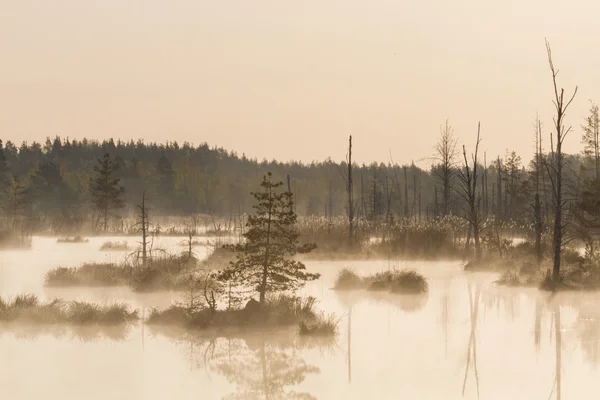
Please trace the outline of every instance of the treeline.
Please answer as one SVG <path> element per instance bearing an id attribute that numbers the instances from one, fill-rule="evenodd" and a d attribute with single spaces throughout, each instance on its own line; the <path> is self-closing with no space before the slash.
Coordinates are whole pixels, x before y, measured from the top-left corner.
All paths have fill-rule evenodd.
<path id="1" fill-rule="evenodd" d="M 201 213 L 228 217 L 251 211 L 248 195 L 263 175 L 269 171 L 277 178 L 287 182 L 296 198 L 296 211 L 299 215 L 340 216 L 347 214 L 347 186 L 343 176 L 348 164 L 329 160 L 307 164 L 293 162 L 261 161 L 204 144 L 195 147 L 187 143 L 168 142 L 164 144 L 137 142 L 78 140 L 48 138 L 45 144 L 24 142 L 18 147 L 10 141 L 0 145 L 1 202 L 4 215 L 13 218 L 27 217 L 50 222 L 55 231 L 72 230 L 89 222 L 91 211 L 101 212 L 103 207 L 98 207 L 98 190 L 94 191 L 94 180 L 99 178 L 97 169 L 106 153 L 114 165 L 111 175 L 122 189 L 122 210 L 111 213 L 112 218 L 125 215 L 139 203 L 144 192 L 154 214 L 175 216 Z M 381 164 L 353 165 L 355 216 L 369 220 L 407 218 L 422 220 L 450 214 L 464 215 L 464 201 L 457 190 L 457 173 L 460 169 L 460 153 L 450 125 L 446 123 L 428 171 L 413 165 Z M 510 151 L 504 158 L 489 160 L 484 156 L 480 167 L 478 200 L 485 215 L 492 214 L 502 219 L 530 223 L 535 163 L 524 166 L 519 155 Z M 584 165 L 591 156 L 568 156 L 570 170 L 586 175 Z M 549 213 L 549 194 L 543 193 L 545 215 Z"/>
<path id="2" fill-rule="evenodd" d="M 132 213 L 144 195 L 154 216 L 185 216 L 203 214 L 232 218 L 250 212 L 249 193 L 267 172 L 286 183 L 295 197 L 296 212 L 301 216 L 339 217 L 348 215 L 347 163 L 328 160 L 306 164 L 294 162 L 261 161 L 204 144 L 195 147 L 188 143 L 168 142 L 164 144 L 113 140 L 73 140 L 48 137 L 45 144 L 24 142 L 18 147 L 10 141 L 0 144 L 0 202 L 5 219 L 33 221 L 34 229 L 49 228 L 56 232 L 83 229 L 93 226 L 102 230 L 120 230 L 122 218 Z M 480 150 L 476 164 L 472 164 L 472 154 L 459 144 L 447 120 L 441 130 L 438 142 L 431 154 L 431 167 L 423 170 L 413 163 L 406 165 L 388 164 L 352 165 L 353 216 L 357 219 L 375 221 L 412 220 L 416 222 L 451 215 L 468 218 L 471 196 L 482 221 L 491 216 L 497 221 L 510 221 L 522 226 L 534 224 L 535 198 L 538 194 L 541 218 L 548 226 L 553 211 L 552 182 L 550 170 L 552 152 L 543 152 L 541 123 L 537 121 L 531 135 L 535 148 L 533 159 L 527 166 L 514 151 L 491 160 Z M 564 155 L 564 189 L 567 200 L 590 213 L 596 190 L 594 184 L 600 175 L 600 152 L 598 142 L 598 107 L 592 103 L 590 115 L 586 118 L 582 136 L 585 147 L 581 155 Z M 476 192 L 466 197 L 464 178 L 468 168 L 477 175 L 471 185 Z M 340 144 L 340 154 L 348 151 Z M 360 154 L 360 148 L 354 148 L 354 154 Z"/>

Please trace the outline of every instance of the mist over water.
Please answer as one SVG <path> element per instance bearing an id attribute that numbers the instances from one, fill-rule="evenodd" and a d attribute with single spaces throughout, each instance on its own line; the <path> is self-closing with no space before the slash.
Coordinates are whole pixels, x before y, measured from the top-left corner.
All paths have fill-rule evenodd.
<path id="1" fill-rule="evenodd" d="M 578 399 L 595 398 L 600 391 L 600 312 L 597 307 L 600 295 L 589 293 L 561 293 L 553 295 L 532 289 L 498 287 L 494 283 L 497 273 L 465 273 L 458 262 L 335 261 L 331 262 L 307 262 L 308 269 L 323 274 L 319 280 L 309 283 L 302 291 L 319 299 L 319 308 L 339 317 L 339 333 L 334 341 L 300 337 L 291 329 L 270 332 L 218 334 L 169 331 L 137 324 L 129 328 L 109 329 L 3 325 L 0 331 L 0 393 L 12 399 L 218 399 L 222 398 L 429 399 Z M 180 293 L 169 292 L 138 294 L 127 288 L 44 288 L 44 272 L 56 266 L 77 266 L 86 261 L 121 261 L 128 253 L 98 251 L 103 241 L 122 238 L 92 238 L 88 243 L 60 244 L 52 237 L 34 237 L 32 251 L 0 251 L 0 295 L 5 298 L 21 293 L 33 293 L 44 299 L 84 300 L 98 302 L 124 301 L 139 310 L 142 317 L 153 307 L 163 308 L 180 299 Z M 429 280 L 429 294 L 409 296 L 331 290 L 338 270 L 350 266 L 359 274 L 411 266 Z M 155 244 L 171 251 L 181 251 L 180 238 L 159 238 Z M 199 258 L 207 255 L 208 247 L 198 246 L 194 249 Z M 133 246 L 136 238 L 127 239 Z"/>

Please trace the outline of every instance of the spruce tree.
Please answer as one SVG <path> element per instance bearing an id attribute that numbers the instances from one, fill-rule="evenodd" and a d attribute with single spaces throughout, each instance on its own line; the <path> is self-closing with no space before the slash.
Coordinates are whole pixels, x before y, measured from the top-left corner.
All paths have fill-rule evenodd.
<path id="1" fill-rule="evenodd" d="M 257 203 L 253 206 L 256 212 L 248 217 L 247 230 L 243 236 L 247 239 L 244 243 L 229 247 L 237 252 L 237 260 L 222 272 L 221 279 L 231 282 L 234 286 L 246 288 L 251 292 L 259 294 L 259 303 L 264 305 L 266 293 L 281 291 L 296 291 L 308 281 L 316 280 L 321 275 L 314 273 L 308 273 L 303 263 L 290 259 L 296 254 L 309 252 L 315 248 L 316 244 L 307 244 L 300 246 L 298 239 L 299 235 L 295 228 L 297 216 L 294 211 L 292 194 L 288 191 L 279 191 L 284 182 L 273 182 L 270 171 L 263 179 L 260 192 L 252 193 Z"/>
<path id="2" fill-rule="evenodd" d="M 108 153 L 104 153 L 103 157 L 98 159 L 98 165 L 94 166 L 95 177 L 90 178 L 90 191 L 93 197 L 96 208 L 100 213 L 103 221 L 103 230 L 105 233 L 108 229 L 109 211 L 125 207 L 123 199 L 124 189 L 120 184 L 120 179 L 116 174 L 118 166 Z"/>

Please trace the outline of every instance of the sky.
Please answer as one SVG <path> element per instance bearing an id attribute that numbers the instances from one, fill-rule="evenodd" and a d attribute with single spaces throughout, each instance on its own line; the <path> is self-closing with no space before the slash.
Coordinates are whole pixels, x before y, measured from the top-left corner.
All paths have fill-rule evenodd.
<path id="1" fill-rule="evenodd" d="M 581 125 L 592 100 L 600 101 L 600 52 L 597 47 L 600 28 L 597 18 L 600 7 L 594 0 L 506 0 L 501 2 L 481 0 L 326 0 L 283 1 L 279 0 L 52 0 L 0 0 L 0 138 L 17 142 L 44 141 L 46 137 L 143 139 L 147 141 L 205 142 L 260 159 L 314 161 L 345 159 L 348 135 L 353 135 L 353 158 L 360 163 L 387 162 L 429 164 L 444 121 L 448 118 L 461 145 L 473 150 L 479 120 L 481 124 L 481 148 L 489 159 L 514 149 L 527 161 L 534 148 L 533 124 L 537 113 L 543 121 L 546 144 L 552 129 L 553 90 L 544 41 L 546 37 L 552 46 L 554 62 L 559 69 L 558 83 L 568 94 L 578 85 L 579 91 L 565 121 L 574 128 L 564 145 L 567 152 L 581 151 Z"/>

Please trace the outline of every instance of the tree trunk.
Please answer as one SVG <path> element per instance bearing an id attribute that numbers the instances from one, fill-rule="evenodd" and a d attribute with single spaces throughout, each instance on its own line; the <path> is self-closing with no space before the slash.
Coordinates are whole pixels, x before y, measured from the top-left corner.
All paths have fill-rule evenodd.
<path id="1" fill-rule="evenodd" d="M 270 242 L 271 231 L 272 213 L 272 209 L 273 205 L 272 200 L 272 190 L 273 189 L 269 188 L 269 196 L 270 200 L 268 213 L 267 226 L 267 233 L 265 251 L 265 258 L 263 266 L 263 273 L 262 280 L 259 292 L 259 302 L 261 306 L 264 305 L 267 285 L 267 281 L 269 264 Z"/>
<path id="2" fill-rule="evenodd" d="M 353 222 L 354 218 L 353 188 L 352 171 L 352 137 L 350 134 L 349 139 L 348 162 L 347 192 L 348 196 L 348 219 L 349 223 L 348 234 L 348 238 L 349 246 L 352 247 L 354 242 Z"/>
<path id="3" fill-rule="evenodd" d="M 542 247 L 542 226 L 541 206 L 540 197 L 538 193 L 536 193 L 535 198 L 534 210 L 535 214 L 535 235 L 536 233 L 535 248 L 538 266 L 541 263 L 543 258 Z"/>

